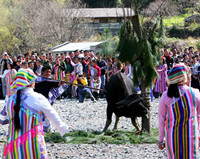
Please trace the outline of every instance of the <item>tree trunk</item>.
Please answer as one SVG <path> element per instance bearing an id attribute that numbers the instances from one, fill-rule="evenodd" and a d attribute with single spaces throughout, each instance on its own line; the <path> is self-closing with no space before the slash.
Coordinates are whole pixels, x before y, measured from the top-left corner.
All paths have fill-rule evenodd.
<path id="1" fill-rule="evenodd" d="M 150 99 L 150 89 L 148 88 L 146 88 L 145 82 L 143 79 L 141 82 L 141 90 L 142 96 L 146 105 L 144 105 L 148 108 L 148 112 L 147 115 L 143 116 L 142 119 L 142 131 L 147 131 L 145 132 L 151 133 L 150 117 L 151 113 L 150 115 L 150 106 L 151 108 Z"/>

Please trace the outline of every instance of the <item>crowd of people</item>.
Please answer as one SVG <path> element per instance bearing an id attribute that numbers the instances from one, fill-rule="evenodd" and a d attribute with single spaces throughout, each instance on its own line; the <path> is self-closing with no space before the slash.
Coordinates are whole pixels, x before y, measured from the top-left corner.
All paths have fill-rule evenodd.
<path id="1" fill-rule="evenodd" d="M 13 92 L 9 88 L 12 81 L 12 78 L 20 68 L 27 68 L 32 70 L 36 75 L 43 76 L 59 81 L 65 81 L 69 83 L 68 87 L 61 96 L 64 98 L 75 98 L 79 99 L 79 102 L 83 102 L 85 96 L 91 97 L 92 101 L 96 101 L 99 97 L 104 98 L 106 93 L 104 92 L 106 84 L 113 75 L 120 71 L 124 72 L 128 77 L 132 79 L 134 74 L 132 70 L 132 67 L 129 62 L 125 63 L 121 63 L 118 59 L 117 55 L 113 57 L 102 57 L 102 55 L 98 53 L 95 54 L 93 50 L 76 50 L 72 52 L 66 52 L 58 54 L 54 54 L 45 52 L 37 53 L 39 52 L 30 52 L 23 55 L 13 56 L 9 55 L 7 52 L 3 52 L 2 57 L 0 61 L 0 74 L 2 85 L 2 92 L 0 95 L 2 98 L 11 96 Z M 194 88 L 200 88 L 198 75 L 200 63 L 200 48 L 196 52 L 193 46 L 184 49 L 184 53 L 180 51 L 175 48 L 169 49 L 161 49 L 161 55 L 162 53 L 161 61 L 157 67 L 158 77 L 154 82 L 154 97 L 157 98 L 163 94 L 163 92 L 167 90 L 167 84 L 166 80 L 168 71 L 176 64 L 183 63 L 191 69 L 191 86 Z M 46 86 L 41 91 L 41 87 L 37 90 L 47 97 L 47 95 L 51 88 L 55 87 L 49 85 L 48 91 L 44 93 L 44 89 L 47 89 Z M 74 85 L 71 84 L 74 83 L 79 85 L 88 86 L 95 89 L 91 89 Z M 44 74 L 49 71 L 48 75 Z M 56 87 L 61 85 L 56 84 Z"/>
<path id="2" fill-rule="evenodd" d="M 165 147 L 167 151 L 168 158 L 199 158 L 198 152 L 200 140 L 199 135 L 200 111 L 200 87 L 199 82 L 200 76 L 200 48 L 197 52 L 192 46 L 184 49 L 184 52 L 181 52 L 176 49 L 171 49 L 171 52 L 167 48 L 161 51 L 162 55 L 161 64 L 157 66 L 157 70 L 159 75 L 155 82 L 155 86 L 154 90 L 156 98 L 161 96 L 159 104 L 158 115 L 159 127 L 159 141 L 158 146 L 162 151 Z"/>
<path id="3" fill-rule="evenodd" d="M 193 46 L 188 47 L 190 48 L 186 48 L 185 47 L 184 52 L 182 52 L 174 48 L 170 49 L 166 48 L 161 50 L 161 53 L 162 55 L 160 64 L 157 66 L 158 78 L 154 81 L 155 87 L 154 86 L 155 97 L 157 98 L 163 94 L 163 92 L 167 90 L 167 76 L 168 72 L 172 69 L 174 65 L 182 63 L 189 68 L 191 76 L 191 81 L 190 83 L 191 87 L 195 88 L 200 89 L 199 79 L 200 79 L 199 73 L 200 69 L 200 50 L 199 48 L 196 52 L 195 49 Z"/>
<path id="4" fill-rule="evenodd" d="M 86 96 L 90 97 L 95 103 L 99 98 L 105 98 L 105 87 L 111 76 L 122 70 L 130 78 L 132 78 L 132 70 L 131 66 L 128 62 L 125 64 L 121 64 L 118 60 L 118 56 L 107 58 L 102 57 L 102 55 L 98 53 L 95 54 L 93 50 L 76 50 L 72 52 L 59 53 L 55 54 L 44 52 L 39 53 L 37 52 L 33 52 L 25 53 L 24 55 L 12 56 L 5 52 L 2 53 L 2 57 L 0 61 L 0 74 L 2 85 L 2 89 L 1 98 L 7 98 L 13 94 L 12 90 L 10 89 L 10 85 L 14 76 L 21 68 L 30 69 L 37 75 L 53 79 L 56 81 L 64 81 L 68 82 L 68 88 L 63 92 L 61 97 L 66 98 L 75 98 L 79 99 L 79 102 L 83 102 L 85 97 Z M 46 85 L 43 88 L 41 85 L 37 86 L 37 81 L 40 82 L 44 81 L 40 79 L 36 81 L 36 91 L 48 97 L 48 94 L 51 88 L 60 86 L 64 83 L 53 83 Z M 87 88 L 83 86 L 88 86 L 94 89 Z"/>
<path id="5" fill-rule="evenodd" d="M 200 113 L 200 94 L 199 90 L 189 86 L 190 84 L 190 80 L 191 76 L 189 67 L 181 63 L 179 64 L 175 64 L 172 69 L 168 72 L 167 77 L 167 84 L 169 85 L 167 91 L 163 92 L 159 104 L 158 115 L 159 141 L 158 146 L 162 151 L 165 147 L 169 159 L 174 158 L 199 158 L 199 146 L 200 140 L 199 135 Z"/>
<path id="6" fill-rule="evenodd" d="M 119 71 L 124 71 L 128 77 L 132 78 L 131 65 L 127 63 L 127 66 L 123 65 L 118 61 L 118 57 L 104 59 L 99 53 L 95 54 L 92 50 L 88 51 L 87 50 L 83 51 L 75 50 L 74 52 L 64 53 L 54 55 L 51 53 L 44 52 L 38 53 L 37 52 L 25 53 L 24 55 L 12 56 L 5 52 L 2 53 L 2 58 L 0 59 L 1 97 L 6 99 L 6 103 L 0 114 L 0 124 L 4 125 L 9 123 L 9 128 L 7 133 L 8 137 L 6 143 L 3 156 L 6 158 L 48 158 L 44 137 L 44 132 L 50 131 L 50 120 L 62 136 L 69 131 L 72 127 L 63 123 L 56 111 L 52 106 L 55 100 L 63 95 L 66 98 L 78 98 L 79 102 L 83 102 L 86 95 L 91 98 L 92 101 L 96 102 L 99 97 L 105 98 L 104 88 L 106 84 L 112 76 Z"/>
<path id="7" fill-rule="evenodd" d="M 134 75 L 130 62 L 122 63 L 118 60 L 118 56 L 111 58 L 103 58 L 100 53 L 95 54 L 92 50 L 88 51 L 76 50 L 73 52 L 62 53 L 54 55 L 51 53 L 43 52 L 39 53 L 35 52 L 27 53 L 23 55 L 11 56 L 7 52 L 3 52 L 0 62 L 1 86 L 1 96 L 6 98 L 6 104 L 0 115 L 0 124 L 9 124 L 8 136 L 4 152 L 4 158 L 16 158 L 13 156 L 27 158 L 26 154 L 30 154 L 32 158 L 48 158 L 43 133 L 47 131 L 50 126 L 50 120 L 62 136 L 66 133 L 73 127 L 64 124 L 52 106 L 55 99 L 62 95 L 66 98 L 78 98 L 79 102 L 83 102 L 86 95 L 92 99 L 95 103 L 99 97 L 105 98 L 104 91 L 106 84 L 112 76 L 120 71 L 125 73 L 128 77 L 132 79 Z M 159 143 L 158 145 L 161 150 L 166 147 L 168 158 L 197 158 L 198 154 L 199 138 L 200 108 L 199 78 L 200 54 L 200 48 L 196 53 L 193 46 L 185 49 L 183 53 L 175 49 L 167 49 L 161 50 L 161 60 L 156 69 L 159 75 L 154 82 L 154 94 L 156 98 L 162 95 L 160 100 L 158 114 L 159 120 Z M 27 144 L 30 149 L 27 149 Z"/>
<path id="8" fill-rule="evenodd" d="M 193 46 L 184 49 L 184 53 L 174 48 L 170 49 L 164 49 L 160 51 L 162 55 L 160 64 L 157 67 L 157 71 L 159 75 L 154 82 L 155 86 L 154 89 L 155 97 L 157 98 L 161 96 L 159 104 L 158 114 L 159 128 L 159 142 L 158 146 L 162 151 L 165 147 L 167 151 L 168 158 L 199 158 L 198 153 L 200 140 L 199 135 L 200 111 L 200 80 L 199 82 L 200 76 L 200 47 L 196 52 L 194 47 Z"/>

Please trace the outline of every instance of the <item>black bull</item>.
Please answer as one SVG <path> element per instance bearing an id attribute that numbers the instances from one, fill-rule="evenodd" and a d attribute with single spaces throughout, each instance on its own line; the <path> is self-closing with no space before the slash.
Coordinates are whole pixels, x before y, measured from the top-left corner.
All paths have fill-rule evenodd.
<path id="1" fill-rule="evenodd" d="M 119 117 L 124 116 L 131 119 L 133 126 L 135 126 L 138 131 L 140 131 L 140 127 L 138 123 L 137 118 L 143 116 L 148 113 L 146 112 L 148 111 L 144 103 L 142 98 L 138 95 L 131 79 L 130 79 L 124 74 L 120 72 L 113 76 L 112 76 L 108 83 L 106 88 L 107 92 L 106 91 L 107 109 L 107 119 L 105 127 L 103 131 L 106 131 L 112 121 L 112 115 L 114 112 L 116 116 L 116 120 L 114 128 L 116 131 L 119 120 Z"/>

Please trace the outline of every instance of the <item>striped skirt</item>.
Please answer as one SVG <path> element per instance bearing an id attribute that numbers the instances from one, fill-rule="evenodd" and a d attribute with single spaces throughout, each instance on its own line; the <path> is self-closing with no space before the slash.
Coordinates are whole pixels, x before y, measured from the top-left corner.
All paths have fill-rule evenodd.
<path id="1" fill-rule="evenodd" d="M 25 133 L 19 137 L 15 140 L 6 145 L 6 146 L 4 150 L 4 158 L 7 159 L 48 159 L 47 151 L 43 133 L 43 127 L 41 126 L 36 126 L 36 127 L 29 131 Z"/>
<path id="2" fill-rule="evenodd" d="M 165 139 L 166 147 L 169 159 L 197 159 L 198 157 L 198 135 L 199 135 L 198 131 L 197 112 L 195 104 L 195 99 L 193 93 L 191 89 L 188 89 L 184 95 L 177 101 L 173 104 L 169 106 L 168 107 L 167 119 L 165 123 Z"/>
<path id="3" fill-rule="evenodd" d="M 100 89 L 101 87 L 101 79 L 102 78 L 98 77 L 95 79 L 95 83 L 93 80 L 90 80 L 91 87 L 93 88 Z M 91 92 L 95 92 L 99 93 L 100 91 L 101 90 L 97 90 L 91 89 Z"/>

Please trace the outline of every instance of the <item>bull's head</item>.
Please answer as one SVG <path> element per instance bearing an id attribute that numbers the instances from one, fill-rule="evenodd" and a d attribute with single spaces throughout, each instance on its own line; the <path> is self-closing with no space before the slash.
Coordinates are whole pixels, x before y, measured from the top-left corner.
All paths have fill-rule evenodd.
<path id="1" fill-rule="evenodd" d="M 122 107 L 127 110 L 130 111 L 130 116 L 132 113 L 132 116 L 140 117 L 146 115 L 148 111 L 147 106 L 146 108 L 143 100 L 138 94 L 133 94 L 131 95 L 130 95 L 124 99 L 124 100 L 117 103 L 115 103 L 119 106 L 118 108 Z"/>

